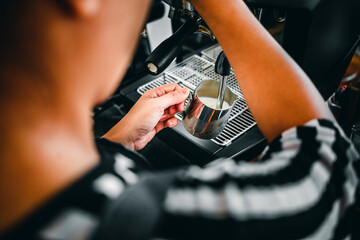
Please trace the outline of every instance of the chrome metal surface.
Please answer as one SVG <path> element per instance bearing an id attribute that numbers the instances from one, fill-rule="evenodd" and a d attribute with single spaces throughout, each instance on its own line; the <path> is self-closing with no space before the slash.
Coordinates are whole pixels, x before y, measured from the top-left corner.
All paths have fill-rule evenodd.
<path id="1" fill-rule="evenodd" d="M 194 89 L 202 80 L 211 79 L 221 81 L 221 76 L 215 73 L 214 66 L 215 62 L 207 60 L 205 58 L 195 55 L 194 55 L 189 58 L 183 62 L 172 68 L 165 71 L 165 73 L 171 76 L 180 81 L 186 82 L 191 87 Z M 242 98 L 243 98 L 243 94 L 242 94 L 233 71 L 231 69 L 231 73 L 228 77 L 226 84 L 230 89 Z"/>
<path id="2" fill-rule="evenodd" d="M 184 9 L 192 12 L 193 11 L 195 10 L 193 6 L 187 1 L 183 1 Z"/>
<path id="3" fill-rule="evenodd" d="M 224 97 L 225 97 L 226 83 L 227 76 L 223 76 L 220 82 L 220 86 L 218 92 L 217 103 L 216 108 L 221 108 L 223 107 Z"/>
<path id="4" fill-rule="evenodd" d="M 192 100 L 186 110 L 183 114 L 184 117 L 183 122 L 185 128 L 188 132 L 194 136 L 204 139 L 209 139 L 216 138 L 221 132 L 224 128 L 227 123 L 231 113 L 232 107 L 236 104 L 234 103 L 238 100 L 238 96 L 232 92 L 229 88 L 225 88 L 224 95 L 224 100 L 228 103 L 227 107 L 217 108 L 216 104 L 219 87 L 220 83 L 215 80 L 204 80 L 195 90 L 195 91 L 192 95 Z M 205 98 L 215 100 L 214 103 L 207 102 L 209 103 L 204 102 Z M 209 104 L 213 104 L 215 105 L 207 105 Z"/>
<path id="5" fill-rule="evenodd" d="M 172 83 L 177 83 L 183 87 L 188 87 L 193 93 L 197 85 L 204 80 L 209 79 L 213 79 L 220 80 L 221 76 L 217 75 L 214 71 L 214 64 L 217 56 L 212 60 L 209 58 L 201 57 L 194 55 L 183 62 L 178 64 L 171 68 L 166 70 L 161 76 L 138 88 L 137 91 L 141 96 L 146 91 L 165 84 Z M 232 143 L 237 138 L 245 133 L 254 126 L 256 125 L 256 123 L 247 107 L 245 100 L 235 78 L 233 71 L 227 81 L 227 85 L 234 93 L 238 95 L 240 99 L 235 104 L 230 114 L 229 120 L 223 131 L 221 132 L 219 136 L 210 140 L 221 146 L 226 146 Z M 215 45 L 214 47 L 208 48 L 212 51 L 217 51 L 221 52 L 221 48 Z M 182 121 L 182 116 L 177 115 L 178 119 Z"/>
<path id="6" fill-rule="evenodd" d="M 214 45 L 202 51 L 201 54 L 207 58 L 211 61 L 214 61 L 215 62 L 218 56 L 222 50 L 222 49 L 219 44 L 215 44 L 217 45 Z"/>

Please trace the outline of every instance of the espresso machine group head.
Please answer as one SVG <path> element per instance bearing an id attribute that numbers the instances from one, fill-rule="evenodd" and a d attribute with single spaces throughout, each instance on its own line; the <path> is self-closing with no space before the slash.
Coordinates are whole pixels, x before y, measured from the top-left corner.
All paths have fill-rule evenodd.
<path id="1" fill-rule="evenodd" d="M 146 64 L 147 68 L 152 75 L 157 75 L 163 72 L 171 63 L 178 55 L 182 47 L 187 39 L 192 35 L 197 32 L 205 34 L 211 38 L 214 39 L 213 35 L 200 16 L 189 2 L 184 0 L 164 0 L 164 2 L 170 5 L 170 9 L 169 16 L 172 19 L 184 19 L 184 22 L 178 30 L 174 34 L 164 41 L 150 54 L 146 60 Z"/>

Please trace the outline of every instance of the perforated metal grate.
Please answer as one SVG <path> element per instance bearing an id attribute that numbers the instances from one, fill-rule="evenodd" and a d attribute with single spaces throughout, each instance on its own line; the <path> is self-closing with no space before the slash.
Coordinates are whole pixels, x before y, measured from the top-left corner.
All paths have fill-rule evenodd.
<path id="1" fill-rule="evenodd" d="M 195 88 L 202 80 L 209 79 L 214 79 L 219 81 L 221 80 L 221 76 L 215 73 L 214 68 L 214 62 L 211 62 L 197 55 L 193 55 L 193 56 L 189 58 L 175 67 L 168 70 L 165 73 L 171 76 L 180 81 L 184 81 L 190 84 L 190 87 Z M 227 80 L 227 85 L 231 90 L 242 98 L 243 98 L 242 92 L 239 87 L 235 76 L 232 70 L 231 73 Z"/>
<path id="2" fill-rule="evenodd" d="M 183 62 L 178 64 L 172 68 L 165 71 L 161 76 L 146 84 L 138 88 L 137 92 L 142 95 L 148 90 L 170 83 L 177 83 L 183 87 L 188 87 L 193 92 L 198 84 L 202 81 L 208 79 L 215 79 L 220 80 L 220 77 L 214 71 L 214 62 L 212 62 L 196 55 L 194 55 Z M 237 138 L 256 125 L 256 123 L 250 112 L 234 75 L 232 72 L 227 81 L 227 86 L 241 98 L 236 103 L 231 113 L 230 118 L 225 128 L 217 138 L 210 140 L 221 146 L 226 146 L 232 143 Z M 178 119 L 182 121 L 182 116 L 177 115 Z"/>
<path id="3" fill-rule="evenodd" d="M 218 56 L 222 50 L 221 46 L 219 44 L 215 44 L 217 45 L 214 45 L 202 51 L 201 54 L 206 57 L 211 61 L 214 61 L 215 62 Z"/>
<path id="4" fill-rule="evenodd" d="M 137 89 L 137 92 L 141 95 L 142 95 L 147 91 L 166 84 L 173 83 L 178 83 L 180 82 L 172 78 L 165 75 L 162 75 L 162 76 L 144 85 L 143 85 Z"/>

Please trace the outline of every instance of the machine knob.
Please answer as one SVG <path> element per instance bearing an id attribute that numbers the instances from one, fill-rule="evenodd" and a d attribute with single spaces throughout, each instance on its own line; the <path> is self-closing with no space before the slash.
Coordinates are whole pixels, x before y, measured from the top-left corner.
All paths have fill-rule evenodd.
<path id="1" fill-rule="evenodd" d="M 229 76 L 231 71 L 231 66 L 224 52 L 222 51 L 217 58 L 215 65 L 215 72 L 220 75 L 223 76 Z"/>

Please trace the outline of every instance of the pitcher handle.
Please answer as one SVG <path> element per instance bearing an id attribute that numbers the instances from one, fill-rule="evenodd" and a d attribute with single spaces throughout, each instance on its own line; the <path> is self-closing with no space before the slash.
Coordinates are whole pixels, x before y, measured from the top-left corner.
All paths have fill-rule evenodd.
<path id="1" fill-rule="evenodd" d="M 183 118 L 181 119 L 184 119 L 188 113 L 189 109 L 190 106 L 194 98 L 193 93 L 192 94 L 190 90 L 189 93 L 189 95 L 187 97 L 185 101 L 185 106 L 183 111 L 181 112 L 176 113 Z"/>

